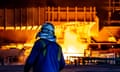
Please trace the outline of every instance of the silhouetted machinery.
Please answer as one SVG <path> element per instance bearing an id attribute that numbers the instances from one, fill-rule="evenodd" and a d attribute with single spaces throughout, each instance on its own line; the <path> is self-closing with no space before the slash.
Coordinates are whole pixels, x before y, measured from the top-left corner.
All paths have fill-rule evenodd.
<path id="1" fill-rule="evenodd" d="M 8 48 L 10 49 L 6 49 L 4 50 L 0 49 L 0 61 L 1 65 L 8 64 L 16 63 L 20 62 L 20 58 L 25 55 L 24 54 L 25 49 L 24 48 L 20 49 L 16 48 Z M 23 61 L 23 60 L 22 59 L 22 61 Z"/>
<path id="2" fill-rule="evenodd" d="M 111 25 L 116 26 L 120 26 L 120 10 L 118 10 L 114 12 L 111 14 Z"/>

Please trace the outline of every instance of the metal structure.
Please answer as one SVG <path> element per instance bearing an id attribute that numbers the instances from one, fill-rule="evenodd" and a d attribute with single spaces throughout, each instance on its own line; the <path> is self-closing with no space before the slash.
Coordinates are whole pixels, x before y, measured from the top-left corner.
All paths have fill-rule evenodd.
<path id="1" fill-rule="evenodd" d="M 28 42 L 29 44 L 34 37 L 36 32 L 40 29 L 40 25 L 46 21 L 52 22 L 55 26 L 56 30 L 56 34 L 58 38 L 58 42 L 60 42 L 60 39 L 62 43 L 59 43 L 65 46 L 69 47 L 69 44 L 71 44 L 71 43 L 67 43 L 66 39 L 71 39 L 73 34 L 74 38 L 79 38 L 79 42 L 77 39 L 75 40 L 76 44 L 75 45 L 73 44 L 75 47 L 76 48 L 72 47 L 76 50 L 74 51 L 78 51 L 77 48 L 82 50 L 83 57 L 84 55 L 84 49 L 88 47 L 87 46 L 80 48 L 80 43 L 82 43 L 89 44 L 91 39 L 90 38 L 91 30 L 94 25 L 94 30 L 95 28 L 97 32 L 98 30 L 98 23 L 99 21 L 97 16 L 96 15 L 96 7 L 31 7 L 29 8 L 23 8 L 7 9 L 9 8 L 0 9 L 1 22 L 0 27 L 0 37 L 3 38 L 2 40 L 5 38 L 9 40 L 17 40 L 16 43 L 14 43 L 17 49 L 17 43 L 19 43 L 19 40 L 26 40 L 23 43 L 23 47 L 24 49 L 24 45 Z M 71 36 L 71 37 L 67 38 L 68 31 Z M 25 53 L 23 54 L 27 55 L 30 53 Z M 15 37 L 14 39 L 13 35 L 14 33 Z M 64 46 L 63 48 L 65 48 Z M 67 48 L 69 49 L 71 48 Z"/>
<path id="2" fill-rule="evenodd" d="M 63 22 L 75 21 L 79 21 L 90 22 L 95 21 L 96 17 L 96 7 L 47 7 L 45 11 L 46 19 L 45 17 L 46 20 L 44 21 L 51 21 L 54 22 L 52 21 Z"/>
<path id="3" fill-rule="evenodd" d="M 117 11 L 119 12 L 117 13 L 119 16 L 120 10 L 120 0 L 109 0 L 109 3 L 108 10 L 109 8 L 108 13 L 108 25 L 110 25 L 112 23 L 120 23 L 120 20 L 117 20 L 111 19 L 112 15 L 114 15 L 116 12 Z M 116 16 L 116 18 L 117 18 L 117 17 Z"/>
<path id="4" fill-rule="evenodd" d="M 42 7 L 31 7 L 29 8 L 14 8 L 8 9 L 10 8 L 4 8 L 0 9 L 0 29 L 6 29 L 4 30 L 10 29 L 14 29 L 19 30 L 23 29 L 23 30 L 27 29 L 25 30 L 30 30 L 35 29 L 35 26 L 40 26 L 44 21 L 44 8 Z"/>
<path id="5" fill-rule="evenodd" d="M 89 44 L 91 42 L 92 28 L 96 29 L 96 32 L 93 33 L 97 33 L 98 31 L 98 26 L 99 28 L 98 23 L 99 21 L 97 16 L 96 15 L 96 7 L 47 7 L 45 10 L 45 20 L 49 22 L 51 22 L 55 25 L 57 38 L 58 38 L 58 42 L 63 46 L 63 49 L 64 53 L 69 53 L 66 55 L 70 55 L 69 54 L 73 56 L 77 55 L 81 56 L 85 56 L 84 51 L 86 48 L 87 50 L 87 44 Z M 71 54 L 71 50 L 75 50 L 72 53 L 74 54 Z M 72 42 L 68 40 L 73 40 L 73 42 Z"/>
<path id="6" fill-rule="evenodd" d="M 91 54 L 86 55 L 92 50 L 86 49 L 83 49 L 81 47 L 85 48 L 82 46 L 80 47 L 81 43 L 91 44 L 91 35 L 94 36 L 95 36 L 94 34 L 98 32 L 99 24 L 99 20 L 97 16 L 96 15 L 97 11 L 95 6 L 91 7 L 72 7 L 66 6 L 68 7 L 34 7 L 16 8 L 1 8 L 0 11 L 0 35 L 1 39 L 7 38 L 8 39 L 13 38 L 13 40 L 16 39 L 12 36 L 13 32 L 15 36 L 18 41 L 24 39 L 25 39 L 24 43 L 25 45 L 27 38 L 29 43 L 30 39 L 35 37 L 33 36 L 30 37 L 29 34 L 33 35 L 40 29 L 40 25 L 44 22 L 47 21 L 52 22 L 55 26 L 56 30 L 56 34 L 58 38 L 58 42 L 62 45 L 64 44 L 65 45 L 67 49 L 64 50 L 69 51 L 74 50 L 70 49 L 72 50 L 68 50 L 71 48 L 75 48 L 76 54 L 79 51 L 83 51 L 82 53 L 83 55 L 81 56 L 91 56 Z M 111 18 L 113 13 L 120 10 L 120 0 L 109 0 L 108 17 L 108 22 L 109 26 L 112 22 L 115 22 L 120 23 L 119 20 L 112 20 Z M 72 38 L 69 36 L 75 36 L 74 38 L 75 40 L 71 43 L 66 40 L 70 40 Z M 98 45 L 98 48 L 101 48 L 100 44 L 94 43 Z M 67 46 L 72 44 L 77 46 L 73 46 L 69 47 L 70 46 Z M 70 55 L 78 56 L 78 55 L 70 53 L 72 54 Z M 19 38 L 17 37 L 24 36 L 23 38 Z M 99 54 L 100 51 L 99 51 L 98 49 L 97 54 Z M 77 37 L 80 40 L 78 41 L 77 41 Z M 10 35 L 11 37 L 10 37 L 6 35 Z M 28 53 L 25 55 L 28 55 L 29 51 Z M 5 35 L 2 34 L 5 33 Z M 74 42 L 78 42 L 76 43 L 74 43 Z M 94 33 L 93 35 L 91 34 Z M 24 38 L 25 37 L 26 35 L 26 38 Z M 1 40 L 0 42 L 2 42 Z M 112 52 L 111 50 L 110 52 Z M 95 55 L 97 56 L 99 55 Z M 25 35 L 22 35 L 23 34 Z M 85 51 L 86 50 L 86 53 Z"/>

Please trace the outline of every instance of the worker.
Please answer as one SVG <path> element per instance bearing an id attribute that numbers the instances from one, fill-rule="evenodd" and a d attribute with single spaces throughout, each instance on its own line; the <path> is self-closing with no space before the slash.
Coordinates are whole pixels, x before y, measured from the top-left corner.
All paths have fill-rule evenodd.
<path id="1" fill-rule="evenodd" d="M 24 72 L 29 72 L 31 69 L 32 67 L 33 72 L 60 72 L 65 66 L 65 62 L 64 57 L 63 55 L 61 46 L 56 42 L 55 29 L 52 23 L 49 23 L 47 22 L 43 24 L 40 31 L 37 33 L 36 38 L 38 38 L 34 44 L 33 48 L 32 48 L 31 52 L 26 61 L 24 68 Z"/>

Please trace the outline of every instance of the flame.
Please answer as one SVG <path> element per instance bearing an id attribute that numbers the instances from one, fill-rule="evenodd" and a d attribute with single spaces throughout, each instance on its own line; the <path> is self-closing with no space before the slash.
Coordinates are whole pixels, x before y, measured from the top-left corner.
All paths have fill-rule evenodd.
<path id="1" fill-rule="evenodd" d="M 83 57 L 86 55 L 84 54 L 88 47 L 89 41 L 90 43 L 90 37 L 91 35 L 90 30 L 91 32 L 91 27 L 96 23 L 92 22 L 88 23 L 90 22 L 86 23 L 88 22 L 66 22 L 68 23 L 63 23 L 61 27 L 55 27 L 58 28 L 62 28 L 60 29 L 56 29 L 59 30 L 60 30 L 63 28 L 63 31 L 65 32 L 61 33 L 56 33 L 58 34 L 57 37 L 62 37 L 63 35 L 63 40 L 64 44 L 62 46 L 65 59 L 67 59 L 68 56 L 78 56 Z M 88 54 L 91 54 L 89 52 L 91 51 L 89 51 Z M 60 35 L 62 36 L 59 36 Z"/>

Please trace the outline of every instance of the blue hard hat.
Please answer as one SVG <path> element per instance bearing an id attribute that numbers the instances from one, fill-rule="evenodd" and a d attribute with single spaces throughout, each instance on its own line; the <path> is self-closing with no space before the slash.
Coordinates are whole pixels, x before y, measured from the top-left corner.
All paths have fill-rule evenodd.
<path id="1" fill-rule="evenodd" d="M 47 22 L 43 24 L 40 31 L 37 33 L 36 38 L 39 38 L 37 37 L 47 39 L 50 41 L 56 41 L 56 37 L 54 33 L 54 29 L 55 29 L 52 23 L 49 23 Z"/>
<path id="2" fill-rule="evenodd" d="M 44 32 L 52 32 L 54 35 L 54 27 L 52 23 L 49 23 L 47 22 L 43 24 L 41 28 L 41 31 Z"/>

